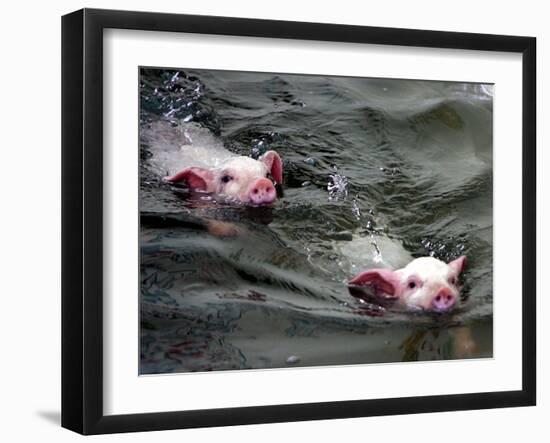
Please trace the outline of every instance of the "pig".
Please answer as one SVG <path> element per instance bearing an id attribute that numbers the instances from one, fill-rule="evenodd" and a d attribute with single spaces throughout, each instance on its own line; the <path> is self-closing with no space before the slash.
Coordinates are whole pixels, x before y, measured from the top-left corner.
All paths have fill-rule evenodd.
<path id="1" fill-rule="evenodd" d="M 209 193 L 249 205 L 258 205 L 265 206 L 275 202 L 278 190 L 282 189 L 283 179 L 283 166 L 279 154 L 272 150 L 266 152 L 257 160 L 244 156 L 239 156 L 226 149 L 221 139 L 215 135 L 208 129 L 198 124 L 154 119 L 140 129 L 140 144 L 146 151 L 147 158 L 143 165 L 152 175 L 159 176 L 167 183 L 183 183 L 193 191 Z"/>
<path id="2" fill-rule="evenodd" d="M 464 270 L 467 261 L 466 256 L 461 256 L 447 264 L 433 257 L 422 257 L 414 259 L 404 267 L 396 270 L 384 268 L 372 268 L 359 273 L 348 282 L 350 289 L 361 287 L 368 287 L 373 293 L 393 300 L 408 307 L 443 313 L 451 311 L 459 300 L 460 293 L 459 276 Z M 350 291 L 352 295 L 359 296 L 355 291 Z"/>
<path id="3" fill-rule="evenodd" d="M 243 203 L 257 206 L 273 204 L 277 198 L 276 185 L 282 185 L 283 179 L 283 171 L 281 158 L 276 151 L 271 150 L 262 155 L 258 160 L 243 156 L 231 156 L 218 166 L 210 168 L 191 166 L 183 169 L 173 175 L 164 178 L 165 182 L 174 183 L 185 182 L 191 190 L 209 193 L 225 197 Z"/>

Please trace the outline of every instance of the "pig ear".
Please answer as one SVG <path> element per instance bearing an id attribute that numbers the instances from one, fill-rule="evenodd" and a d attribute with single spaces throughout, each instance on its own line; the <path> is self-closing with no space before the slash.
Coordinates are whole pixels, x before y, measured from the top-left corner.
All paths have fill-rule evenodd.
<path id="1" fill-rule="evenodd" d="M 165 181 L 173 183 L 182 182 L 182 181 L 186 182 L 190 189 L 197 190 L 208 191 L 212 189 L 214 181 L 214 175 L 212 171 L 204 168 L 193 167 L 187 168 L 175 174 L 175 175 L 163 178 Z"/>
<path id="2" fill-rule="evenodd" d="M 395 271 L 387 269 L 372 269 L 360 273 L 349 281 L 347 284 L 359 286 L 367 286 L 372 288 L 377 293 L 381 292 L 391 296 L 395 296 L 399 278 Z"/>
<path id="3" fill-rule="evenodd" d="M 466 266 L 467 262 L 467 260 L 466 256 L 460 256 L 460 257 L 452 261 L 448 264 L 451 268 L 456 274 L 457 276 L 461 274 L 464 270 Z"/>
<path id="4" fill-rule="evenodd" d="M 282 184 L 283 180 L 283 174 L 282 161 L 280 157 L 276 151 L 270 151 L 267 152 L 258 159 L 265 164 L 271 175 L 277 184 Z"/>

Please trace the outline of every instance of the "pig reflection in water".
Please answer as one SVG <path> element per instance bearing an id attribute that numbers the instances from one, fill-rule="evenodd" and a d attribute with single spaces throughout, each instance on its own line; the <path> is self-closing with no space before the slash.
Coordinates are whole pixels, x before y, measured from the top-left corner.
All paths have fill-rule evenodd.
<path id="1" fill-rule="evenodd" d="M 152 147 L 153 156 L 149 161 L 166 182 L 184 184 L 192 191 L 208 193 L 241 203 L 260 206 L 273 204 L 277 198 L 276 185 L 283 185 L 283 170 L 281 158 L 275 151 L 267 151 L 257 160 L 249 157 L 236 155 L 224 148 L 223 143 L 206 129 L 194 124 L 173 125 L 169 122 L 160 120 L 151 123 L 141 133 L 142 142 Z"/>
<path id="2" fill-rule="evenodd" d="M 448 330 L 432 329 L 420 329 L 414 331 L 402 341 L 399 347 L 404 352 L 403 357 L 403 361 L 418 361 L 420 352 L 434 352 L 443 353 L 449 345 L 452 349 L 452 353 L 453 357 L 459 359 L 470 358 L 478 352 L 478 346 L 473 339 L 470 327 L 463 326 L 446 329 Z"/>

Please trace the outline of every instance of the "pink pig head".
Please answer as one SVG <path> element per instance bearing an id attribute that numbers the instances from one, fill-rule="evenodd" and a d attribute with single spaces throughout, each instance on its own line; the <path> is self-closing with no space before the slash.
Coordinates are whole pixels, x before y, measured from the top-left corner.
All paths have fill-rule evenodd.
<path id="1" fill-rule="evenodd" d="M 273 203 L 277 197 L 275 185 L 283 183 L 283 173 L 281 157 L 274 151 L 268 151 L 257 160 L 245 156 L 233 157 L 217 168 L 212 169 L 193 167 L 187 168 L 164 180 L 172 183 L 185 182 L 191 190 L 201 191 L 231 198 L 247 204 L 258 205 L 268 205 Z"/>
<path id="2" fill-rule="evenodd" d="M 461 288 L 458 284 L 458 279 L 466 265 L 466 256 L 462 256 L 447 264 L 433 257 L 423 257 L 414 259 L 405 267 L 397 270 L 383 269 L 371 269 L 360 273 L 349 281 L 349 286 L 369 287 L 375 294 L 395 299 L 400 303 L 410 307 L 439 312 L 448 312 L 455 306 L 459 298 Z"/>

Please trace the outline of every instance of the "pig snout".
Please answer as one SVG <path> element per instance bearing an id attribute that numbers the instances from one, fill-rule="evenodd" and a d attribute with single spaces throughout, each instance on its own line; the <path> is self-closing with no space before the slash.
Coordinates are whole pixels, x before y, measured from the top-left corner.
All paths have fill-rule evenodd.
<path id="1" fill-rule="evenodd" d="M 276 192 L 275 188 L 273 184 L 269 179 L 265 178 L 260 178 L 252 183 L 249 192 L 249 198 L 252 203 L 257 205 L 268 204 L 273 203 L 276 198 Z"/>
<path id="2" fill-rule="evenodd" d="M 431 304 L 432 309 L 440 312 L 444 312 L 448 311 L 455 305 L 457 297 L 454 294 L 449 288 L 441 288 L 432 299 Z"/>

